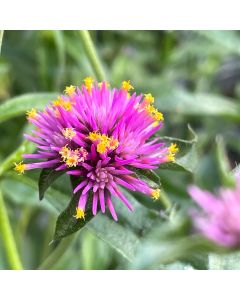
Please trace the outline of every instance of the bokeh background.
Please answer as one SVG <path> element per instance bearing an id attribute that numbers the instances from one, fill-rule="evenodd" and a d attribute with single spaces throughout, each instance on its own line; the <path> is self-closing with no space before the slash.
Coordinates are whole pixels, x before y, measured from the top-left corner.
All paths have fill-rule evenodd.
<path id="1" fill-rule="evenodd" d="M 198 136 L 198 141 L 188 156 L 179 161 L 179 171 L 159 170 L 165 193 L 174 204 L 182 209 L 190 206 L 191 202 L 185 188 L 193 181 L 202 187 L 212 190 L 222 183 L 221 163 L 228 161 L 231 170 L 239 163 L 240 142 L 240 133 L 239 129 L 240 111 L 240 33 L 236 31 L 90 31 L 93 40 L 111 86 L 121 87 L 121 81 L 130 79 L 137 92 L 152 93 L 155 97 L 156 106 L 165 114 L 165 125 L 160 134 L 188 140 L 194 138 L 188 128 L 188 123 Z M 80 85 L 85 77 L 94 75 L 77 32 L 73 31 L 5 31 L 0 59 L 0 105 L 13 97 L 28 93 L 51 92 L 61 93 L 67 84 Z M 1 185 L 6 202 L 11 223 L 24 264 L 26 269 L 36 269 L 51 252 L 53 246 L 49 246 L 54 230 L 57 214 L 48 202 L 39 202 L 35 181 L 40 171 L 32 171 L 22 177 L 15 175 L 10 171 L 8 175 L 1 178 Z M 63 256 L 55 265 L 54 269 L 124 269 L 128 267 L 124 253 L 117 247 L 98 236 L 94 231 L 84 228 L 76 237 Z M 22 142 L 27 123 L 24 114 L 7 119 L 0 123 L 0 160 L 4 161 Z M 66 178 L 62 178 L 55 185 L 54 196 L 59 198 L 60 202 L 69 198 L 70 185 Z M 0 270 L 9 268 L 0 238 Z M 138 233 L 141 239 L 141 231 L 125 222 L 124 227 Z M 183 266 L 176 262 L 171 268 L 191 268 L 196 267 L 188 264 Z M 114 239 L 118 239 L 118 234 L 116 230 Z M 122 244 L 126 240 L 123 233 Z"/>

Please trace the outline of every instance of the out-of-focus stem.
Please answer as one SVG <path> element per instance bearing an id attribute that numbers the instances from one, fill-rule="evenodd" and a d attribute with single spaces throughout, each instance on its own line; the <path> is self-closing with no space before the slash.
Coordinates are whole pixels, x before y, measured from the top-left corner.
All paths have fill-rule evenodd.
<path id="1" fill-rule="evenodd" d="M 0 192 L 0 230 L 1 236 L 6 253 L 9 264 L 12 270 L 19 270 L 23 269 L 22 265 L 15 241 L 8 217 L 7 211 L 1 191 Z"/>
<path id="2" fill-rule="evenodd" d="M 79 31 L 83 46 L 87 56 L 90 62 L 96 76 L 97 80 L 101 81 L 106 79 L 105 76 L 104 71 L 99 58 L 97 54 L 96 50 L 90 35 L 88 31 L 86 30 L 82 30 L 80 31 Z"/>

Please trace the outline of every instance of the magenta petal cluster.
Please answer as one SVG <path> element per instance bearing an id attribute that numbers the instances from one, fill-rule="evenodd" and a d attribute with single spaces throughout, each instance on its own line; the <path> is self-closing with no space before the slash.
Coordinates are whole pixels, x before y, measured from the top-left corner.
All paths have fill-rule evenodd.
<path id="1" fill-rule="evenodd" d="M 87 78 L 81 88 L 73 86 L 66 87 L 65 94 L 60 96 L 42 111 L 37 112 L 34 108 L 27 113 L 28 120 L 37 127 L 32 131 L 33 135 L 26 135 L 24 137 L 37 145 L 37 153 L 22 155 L 27 159 L 34 159 L 31 163 L 17 164 L 15 169 L 21 173 L 27 170 L 38 168 L 51 168 L 57 171 L 64 170 L 67 174 L 79 177 L 79 184 L 74 188 L 74 193 L 81 191 L 75 218 L 84 218 L 84 212 L 87 201 L 92 201 L 92 212 L 94 216 L 100 209 L 104 214 L 107 207 L 113 218 L 117 221 L 117 215 L 112 200 L 113 196 L 119 199 L 131 210 L 134 208 L 122 192 L 121 187 L 134 191 L 138 191 L 157 199 L 159 195 L 159 190 L 154 190 L 145 182 L 136 175 L 133 168 L 142 169 L 155 169 L 162 163 L 174 160 L 174 155 L 177 151 L 176 145 L 166 146 L 157 137 L 150 139 L 163 125 L 163 116 L 152 104 L 154 100 L 151 94 L 141 95 L 134 93 L 130 95 L 129 90 L 133 88 L 130 83 L 125 81 L 120 89 L 110 88 L 106 82 L 96 83 L 91 78 Z M 89 194 L 93 195 L 90 200 Z"/>
<path id="2" fill-rule="evenodd" d="M 192 216 L 196 229 L 209 239 L 222 246 L 233 247 L 240 246 L 240 176 L 237 179 L 236 187 L 231 189 L 229 188 L 221 188 L 218 192 L 218 196 L 206 191 L 194 186 L 189 187 L 189 192 L 194 201 L 202 208 L 202 212 L 198 212 L 194 211 Z"/>

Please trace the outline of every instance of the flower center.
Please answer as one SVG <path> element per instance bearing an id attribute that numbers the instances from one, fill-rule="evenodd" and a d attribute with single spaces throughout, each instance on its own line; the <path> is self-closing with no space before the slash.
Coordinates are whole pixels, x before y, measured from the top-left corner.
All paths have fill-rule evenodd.
<path id="1" fill-rule="evenodd" d="M 104 189 L 107 184 L 112 181 L 113 177 L 105 168 L 96 168 L 95 170 L 88 173 L 87 177 L 89 177 L 93 182 L 94 180 L 94 185 L 97 185 L 99 188 Z"/>

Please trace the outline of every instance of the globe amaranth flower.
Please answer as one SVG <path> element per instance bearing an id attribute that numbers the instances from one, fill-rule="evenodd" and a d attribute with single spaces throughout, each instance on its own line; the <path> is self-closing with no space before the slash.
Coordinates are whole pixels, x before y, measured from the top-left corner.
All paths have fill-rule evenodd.
<path id="1" fill-rule="evenodd" d="M 79 177 L 79 184 L 74 188 L 74 193 L 81 191 L 75 218 L 84 218 L 85 205 L 87 201 L 92 201 L 92 212 L 95 216 L 99 209 L 104 213 L 107 206 L 114 220 L 118 220 L 112 201 L 112 196 L 119 198 L 129 209 L 134 210 L 131 204 L 126 198 L 119 187 L 123 187 L 133 191 L 138 191 L 150 196 L 154 199 L 159 199 L 160 189 L 153 189 L 136 175 L 133 169 L 154 169 L 164 162 L 174 161 L 175 152 L 179 151 L 175 143 L 168 147 L 157 137 L 150 139 L 163 125 L 163 115 L 153 106 L 154 98 L 151 94 L 139 95 L 129 93 L 133 88 L 130 81 L 124 81 L 120 89 L 110 89 L 107 82 L 95 83 L 93 79 L 88 76 L 81 88 L 73 86 L 66 87 L 65 94 L 60 96 L 42 111 L 34 109 L 27 112 L 27 117 L 30 122 L 35 125 L 36 129 L 32 131 L 33 135 L 25 134 L 25 138 L 37 144 L 37 154 L 23 154 L 24 158 L 38 160 L 38 162 L 16 164 L 15 168 L 20 174 L 27 170 L 38 168 L 52 168 L 57 171 L 64 170 L 67 174 Z M 88 197 L 91 192 L 92 198 Z"/>
<path id="2" fill-rule="evenodd" d="M 233 247 L 240 246 L 240 177 L 238 177 L 236 187 L 231 189 L 229 188 L 221 188 L 218 193 L 218 195 L 215 195 L 207 191 L 199 189 L 198 187 L 192 186 L 189 188 L 189 192 L 192 197 L 197 204 L 202 208 L 202 212 L 198 212 L 194 211 L 192 216 L 196 229 L 200 231 L 204 236 L 220 245 L 228 247 Z"/>

